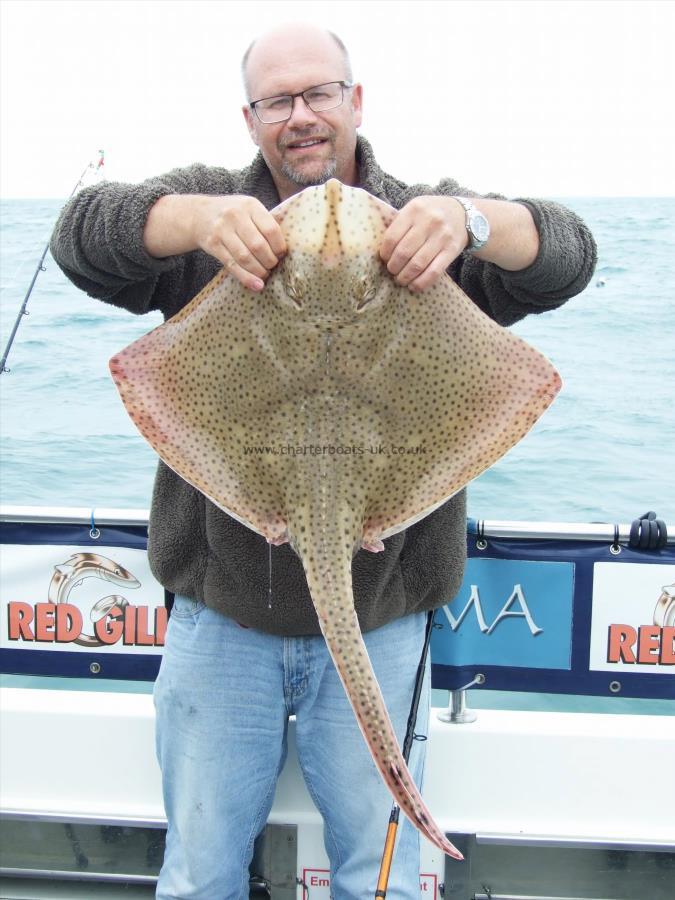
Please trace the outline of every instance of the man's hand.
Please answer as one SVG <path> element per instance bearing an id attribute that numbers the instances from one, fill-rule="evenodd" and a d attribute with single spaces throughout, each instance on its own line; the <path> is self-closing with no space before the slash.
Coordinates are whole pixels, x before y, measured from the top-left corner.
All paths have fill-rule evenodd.
<path id="1" fill-rule="evenodd" d="M 196 217 L 196 237 L 199 247 L 221 261 L 232 275 L 248 288 L 258 291 L 263 289 L 265 280 L 286 252 L 286 244 L 280 227 L 274 218 L 257 199 L 248 196 L 235 195 L 226 197 L 208 198 L 211 202 L 204 205 L 203 214 Z"/>
<path id="2" fill-rule="evenodd" d="M 164 257 L 201 249 L 220 260 L 229 272 L 246 287 L 255 291 L 262 291 L 266 279 L 286 252 L 286 243 L 278 223 L 257 199 L 242 195 L 221 196 L 199 195 L 168 195 L 159 199 L 149 213 L 144 232 L 144 242 L 147 252 L 154 257 Z"/>
<path id="3" fill-rule="evenodd" d="M 421 291 L 438 281 L 447 268 L 466 247 L 469 240 L 465 222 L 465 211 L 459 202 L 451 197 L 425 196 L 413 199 L 400 210 L 385 233 L 380 250 L 380 255 L 390 273 L 395 276 L 397 282 L 415 291 Z"/>
<path id="4" fill-rule="evenodd" d="M 465 211 L 457 200 L 448 196 L 424 196 L 413 199 L 398 212 L 385 233 L 379 254 L 397 282 L 415 291 L 421 291 L 437 282 L 447 268 L 469 244 Z M 495 264 L 508 271 L 520 271 L 533 263 L 539 251 L 539 235 L 530 211 L 523 203 L 483 198 L 471 198 L 473 203 L 486 217 L 490 225 L 490 236 L 485 246 L 473 253 L 478 259 Z"/>

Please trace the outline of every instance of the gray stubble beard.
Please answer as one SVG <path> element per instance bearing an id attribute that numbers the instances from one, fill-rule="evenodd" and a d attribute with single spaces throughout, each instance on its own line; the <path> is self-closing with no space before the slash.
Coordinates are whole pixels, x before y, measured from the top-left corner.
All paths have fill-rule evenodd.
<path id="1" fill-rule="evenodd" d="M 337 160 L 334 155 L 331 159 L 327 160 L 322 170 L 317 174 L 313 175 L 304 173 L 293 168 L 291 164 L 286 161 L 281 164 L 281 173 L 292 183 L 301 187 L 305 187 L 323 184 L 331 178 L 335 177 L 337 169 Z"/>

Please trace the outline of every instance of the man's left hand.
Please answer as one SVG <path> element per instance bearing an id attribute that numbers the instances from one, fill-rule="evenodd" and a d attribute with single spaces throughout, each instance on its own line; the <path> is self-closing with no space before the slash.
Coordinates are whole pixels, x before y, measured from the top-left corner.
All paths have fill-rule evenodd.
<path id="1" fill-rule="evenodd" d="M 397 213 L 385 233 L 380 250 L 380 256 L 398 283 L 418 292 L 436 283 L 448 267 L 469 244 L 465 211 L 461 204 L 451 196 L 422 196 L 412 200 Z M 539 250 L 539 235 L 529 209 L 523 203 L 486 198 L 472 198 L 472 202 L 488 219 L 490 226 L 490 236 L 486 245 L 472 254 L 480 260 L 494 264 L 508 271 L 519 271 L 531 265 L 537 257 Z"/>
<path id="2" fill-rule="evenodd" d="M 465 211 L 459 202 L 451 197 L 425 196 L 413 199 L 399 211 L 385 233 L 380 250 L 380 256 L 397 282 L 415 291 L 421 291 L 438 281 L 447 268 L 468 244 L 469 238 L 465 223 Z"/>

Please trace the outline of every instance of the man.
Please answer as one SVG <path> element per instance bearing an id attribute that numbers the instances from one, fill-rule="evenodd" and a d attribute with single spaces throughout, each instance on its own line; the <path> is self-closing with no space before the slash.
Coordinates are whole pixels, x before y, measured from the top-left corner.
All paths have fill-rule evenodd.
<path id="1" fill-rule="evenodd" d="M 258 292 L 285 252 L 284 236 L 268 210 L 306 186 L 336 177 L 346 184 L 360 186 L 400 210 L 385 235 L 380 253 L 384 264 L 399 283 L 421 292 L 447 271 L 485 312 L 504 325 L 560 304 L 586 287 L 595 265 L 595 244 L 586 226 L 570 211 L 547 201 L 511 202 L 495 198 L 476 198 L 448 178 L 435 187 L 408 186 L 379 169 L 369 144 L 356 134 L 362 118 L 362 87 L 353 83 L 346 51 L 336 36 L 308 26 L 279 28 L 251 45 L 243 64 L 248 103 L 243 110 L 249 133 L 260 152 L 250 167 L 237 171 L 195 165 L 137 185 L 106 184 L 80 192 L 63 211 L 52 240 L 52 254 L 73 281 L 94 296 L 139 313 L 158 308 L 168 317 L 183 307 L 224 264 L 245 287 Z M 325 844 L 331 863 L 331 891 L 336 900 L 373 896 L 391 800 L 372 763 L 323 642 L 299 561 L 287 545 L 273 549 L 273 604 L 267 607 L 268 548 L 263 539 L 221 512 L 161 463 L 153 493 L 148 552 L 156 576 L 176 597 L 155 692 L 158 749 L 168 821 L 167 850 L 157 889 L 158 900 L 239 900 L 247 896 L 247 869 L 256 835 L 265 824 L 284 757 L 288 716 L 295 713 L 298 755 L 308 787 L 325 821 Z M 369 653 L 395 727 L 402 738 L 422 643 L 425 612 L 451 600 L 460 584 L 465 556 L 465 498 L 462 492 L 420 523 L 386 541 L 384 553 L 359 552 L 353 562 L 355 604 Z M 404 822 L 390 879 L 389 897 L 410 900 L 419 896 L 419 834 Z M 410 771 L 420 780 L 423 766 L 423 743 L 415 742 Z M 418 731 L 425 729 L 429 699 L 427 678 Z"/>

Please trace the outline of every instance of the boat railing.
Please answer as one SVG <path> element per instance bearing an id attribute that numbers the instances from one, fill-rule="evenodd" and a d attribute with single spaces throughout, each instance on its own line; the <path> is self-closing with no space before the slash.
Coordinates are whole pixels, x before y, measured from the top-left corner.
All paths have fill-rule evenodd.
<path id="1" fill-rule="evenodd" d="M 467 532 L 492 537 L 570 540 L 614 541 L 618 534 L 619 542 L 629 542 L 632 524 L 600 522 L 587 523 L 550 521 L 488 520 L 469 518 L 467 524 Z M 21 523 L 85 524 L 93 522 L 103 525 L 132 526 L 147 526 L 149 519 L 149 510 L 141 508 L 136 509 L 107 507 L 58 507 L 10 505 L 0 505 L 0 522 Z M 667 544 L 675 544 L 675 525 L 667 527 Z"/>

